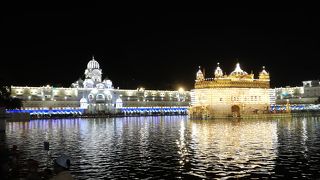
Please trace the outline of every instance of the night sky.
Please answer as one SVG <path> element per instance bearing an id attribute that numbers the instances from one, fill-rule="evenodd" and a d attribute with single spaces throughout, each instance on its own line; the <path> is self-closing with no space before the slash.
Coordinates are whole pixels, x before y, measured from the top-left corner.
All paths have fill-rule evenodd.
<path id="1" fill-rule="evenodd" d="M 264 64 L 271 75 L 271 87 L 300 86 L 303 80 L 319 79 L 320 39 L 319 16 L 307 9 L 292 9 L 264 10 L 244 8 L 232 9 L 225 9 L 213 8 L 212 12 L 196 11 L 184 11 L 147 8 L 148 10 L 134 8 L 130 9 L 96 4 L 83 7 L 74 6 L 61 8 L 52 7 L 42 8 L 29 8 L 20 7 L 2 13 L 1 20 L 1 55 L 0 78 L 13 85 L 34 86 L 51 85 L 69 87 L 71 83 L 82 77 L 88 62 L 93 54 L 103 70 L 103 78 L 108 77 L 113 81 L 115 87 L 135 89 L 140 86 L 150 89 L 177 89 L 181 86 L 188 90 L 192 89 L 196 73 L 199 65 L 205 68 L 206 77 L 212 77 L 217 62 L 220 62 L 221 68 L 229 74 L 234 68 L 236 63 L 240 62 L 242 69 L 249 73 L 253 71 L 256 76 Z"/>

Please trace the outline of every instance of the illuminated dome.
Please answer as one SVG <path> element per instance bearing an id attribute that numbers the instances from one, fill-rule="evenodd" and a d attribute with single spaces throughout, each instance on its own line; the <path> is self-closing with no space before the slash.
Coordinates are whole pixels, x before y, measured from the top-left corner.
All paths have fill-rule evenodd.
<path id="1" fill-rule="evenodd" d="M 116 103 L 122 103 L 123 102 L 121 98 L 119 96 L 116 101 Z"/>
<path id="2" fill-rule="evenodd" d="M 99 69 L 99 64 L 94 58 L 94 57 L 91 58 L 93 59 L 89 61 L 87 65 L 87 68 L 90 69 Z"/>
<path id="3" fill-rule="evenodd" d="M 83 84 L 85 88 L 93 88 L 94 83 L 92 79 L 85 79 Z"/>
<path id="4" fill-rule="evenodd" d="M 219 67 L 219 63 L 217 63 L 217 67 L 214 73 L 214 74 L 216 78 L 221 77 L 223 76 L 223 72 L 221 68 Z"/>
<path id="5" fill-rule="evenodd" d="M 102 82 L 105 83 L 106 88 L 112 88 L 112 81 L 109 79 L 107 78 Z"/>
<path id="6" fill-rule="evenodd" d="M 88 102 L 84 97 L 80 99 L 80 108 L 83 109 L 87 109 L 88 107 Z"/>
<path id="7" fill-rule="evenodd" d="M 265 70 L 265 66 L 263 66 L 263 69 L 260 73 L 260 75 L 269 75 L 269 73 Z"/>
<path id="8" fill-rule="evenodd" d="M 80 78 L 79 77 L 78 81 L 75 81 L 80 84 L 81 82 L 81 85 L 84 81 Z"/>
<path id="9" fill-rule="evenodd" d="M 199 65 L 199 69 L 196 75 L 196 79 L 199 80 L 204 80 L 204 76 L 200 68 L 201 68 Z"/>
<path id="10" fill-rule="evenodd" d="M 96 88 L 100 89 L 104 89 L 105 87 L 106 86 L 102 83 L 98 83 L 96 86 Z"/>
<path id="11" fill-rule="evenodd" d="M 87 101 L 84 97 L 80 99 L 80 103 L 87 103 Z"/>
<path id="12" fill-rule="evenodd" d="M 116 108 L 122 108 L 123 107 L 123 103 L 121 98 L 119 96 L 116 101 Z"/>
<path id="13" fill-rule="evenodd" d="M 246 72 L 241 69 L 239 62 L 238 64 L 237 62 L 236 67 L 234 71 L 232 71 L 230 75 L 233 76 L 240 76 L 247 75 L 247 72 Z"/>
<path id="14" fill-rule="evenodd" d="M 268 80 L 269 82 L 270 78 L 269 73 L 265 70 L 265 66 L 263 66 L 263 70 L 259 73 L 259 79 L 264 80 Z"/>

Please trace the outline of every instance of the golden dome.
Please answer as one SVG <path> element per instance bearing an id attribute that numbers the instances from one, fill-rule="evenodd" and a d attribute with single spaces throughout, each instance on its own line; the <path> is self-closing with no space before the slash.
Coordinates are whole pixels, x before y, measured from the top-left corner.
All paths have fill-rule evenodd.
<path id="1" fill-rule="evenodd" d="M 242 70 L 239 63 L 237 63 L 236 66 L 235 70 L 231 72 L 230 76 L 243 76 L 248 74 L 248 73 Z"/>
<path id="2" fill-rule="evenodd" d="M 199 69 L 196 75 L 196 80 L 204 80 L 204 76 L 201 70 L 201 68 L 199 65 Z"/>
<path id="3" fill-rule="evenodd" d="M 223 72 L 221 68 L 219 66 L 220 63 L 218 61 L 217 65 L 217 69 L 216 67 L 214 74 L 215 78 L 218 78 L 223 76 Z"/>

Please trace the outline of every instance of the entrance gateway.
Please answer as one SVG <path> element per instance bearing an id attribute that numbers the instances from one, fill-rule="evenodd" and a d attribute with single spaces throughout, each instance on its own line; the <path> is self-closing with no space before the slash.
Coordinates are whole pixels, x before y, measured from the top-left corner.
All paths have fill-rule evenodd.
<path id="1" fill-rule="evenodd" d="M 235 117 L 240 117 L 240 107 L 237 105 L 233 105 L 231 108 L 232 116 Z"/>

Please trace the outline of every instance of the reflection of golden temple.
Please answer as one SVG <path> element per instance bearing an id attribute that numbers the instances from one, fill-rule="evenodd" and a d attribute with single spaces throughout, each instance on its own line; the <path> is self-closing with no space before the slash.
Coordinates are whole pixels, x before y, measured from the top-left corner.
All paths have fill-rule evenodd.
<path id="1" fill-rule="evenodd" d="M 287 113 L 290 113 L 291 111 L 290 102 L 289 104 L 289 99 L 287 99 L 286 110 Z"/>
<path id="2" fill-rule="evenodd" d="M 202 163 L 213 167 L 213 170 L 217 172 L 226 170 L 227 168 L 237 167 L 245 171 L 238 170 L 238 174 L 223 174 L 224 177 L 228 175 L 234 178 L 239 178 L 254 171 L 262 171 L 273 172 L 273 166 L 277 157 L 277 149 L 278 141 L 277 130 L 278 126 L 277 121 L 262 120 L 246 121 L 216 119 L 215 121 L 197 120 L 191 120 L 189 125 L 191 130 L 192 143 L 194 152 L 193 153 L 195 157 L 200 156 L 207 157 L 200 160 L 196 163 Z"/>
<path id="3" fill-rule="evenodd" d="M 259 74 L 259 78 L 254 80 L 254 74 L 249 74 L 242 70 L 239 63 L 236 64 L 236 69 L 229 74 L 231 75 L 223 75 L 223 72 L 218 63 L 218 65 L 214 73 L 214 78 L 205 78 L 200 68 L 196 74 L 195 87 L 192 91 L 192 98 L 191 102 L 192 106 L 189 112 L 191 117 L 197 118 L 220 117 L 239 117 L 252 114 L 265 114 L 269 112 L 270 102 L 270 78 L 269 73 L 265 70 L 265 66 Z"/>

